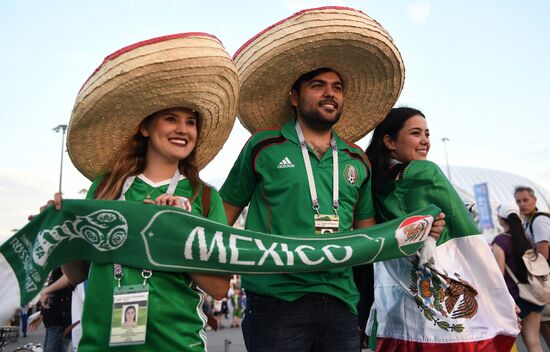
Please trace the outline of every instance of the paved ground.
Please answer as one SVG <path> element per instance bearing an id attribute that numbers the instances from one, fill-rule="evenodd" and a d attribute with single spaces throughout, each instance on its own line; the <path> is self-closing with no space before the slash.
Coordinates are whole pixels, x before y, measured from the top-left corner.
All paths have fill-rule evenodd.
<path id="1" fill-rule="evenodd" d="M 207 343 L 208 348 L 208 352 L 245 352 L 246 350 L 243 337 L 242 332 L 240 328 L 224 328 L 217 331 L 207 331 L 208 338 Z M 227 322 L 224 326 L 228 326 Z"/>
<path id="2" fill-rule="evenodd" d="M 208 330 L 207 333 L 208 336 L 207 345 L 209 352 L 244 352 L 246 351 L 241 329 L 239 328 L 224 328 L 217 331 Z M 29 343 L 38 344 L 42 344 L 44 340 L 45 332 L 43 325 L 36 331 L 28 334 L 27 338 L 19 337 L 17 342 L 8 344 L 4 349 L 4 352 L 12 352 L 17 348 Z M 224 325 L 229 326 L 230 322 L 226 321 Z"/>
<path id="3" fill-rule="evenodd" d="M 225 328 L 219 330 L 216 332 L 209 330 L 207 331 L 208 337 L 208 352 L 246 352 L 241 330 L 236 328 Z M 3 350 L 6 352 L 13 352 L 18 347 L 22 346 L 27 343 L 43 343 L 45 332 L 43 326 L 36 331 L 30 334 L 25 338 L 20 337 L 16 343 L 11 343 Z M 527 352 L 527 350 L 521 341 L 521 339 L 518 339 L 518 352 Z M 543 350 L 546 352 L 550 352 L 550 349 L 543 343 Z M 228 326 L 228 322 L 224 325 Z"/>

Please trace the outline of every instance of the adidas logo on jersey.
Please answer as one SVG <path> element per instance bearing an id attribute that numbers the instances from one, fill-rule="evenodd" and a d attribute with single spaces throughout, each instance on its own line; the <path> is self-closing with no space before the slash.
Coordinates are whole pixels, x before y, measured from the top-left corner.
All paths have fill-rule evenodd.
<path id="1" fill-rule="evenodd" d="M 279 163 L 277 167 L 280 169 L 285 168 L 294 168 L 295 166 L 290 160 L 288 157 L 284 157 L 280 163 Z"/>

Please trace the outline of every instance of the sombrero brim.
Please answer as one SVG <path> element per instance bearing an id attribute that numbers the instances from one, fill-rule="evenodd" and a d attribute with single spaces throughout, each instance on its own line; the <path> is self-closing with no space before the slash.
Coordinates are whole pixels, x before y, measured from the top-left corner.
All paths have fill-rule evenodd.
<path id="1" fill-rule="evenodd" d="M 119 150 L 136 131 L 139 124 L 144 118 L 155 112 L 169 108 L 184 107 L 196 110 L 201 118 L 202 126 L 197 143 L 197 162 L 200 169 L 206 166 L 219 151 L 227 139 L 234 123 L 238 93 L 238 74 L 234 64 L 220 41 L 214 36 L 204 33 L 184 33 L 151 39 L 126 47 L 107 57 L 86 82 L 77 96 L 68 129 L 67 142 L 68 153 L 76 168 L 91 180 L 109 171 L 119 155 Z"/>
<path id="2" fill-rule="evenodd" d="M 301 11 L 277 23 L 258 34 L 242 46 L 234 55 L 234 60 L 240 75 L 240 95 L 238 107 L 238 117 L 245 128 L 252 132 L 258 129 L 282 125 L 295 114 L 288 99 L 292 84 L 303 74 L 318 68 L 325 67 L 333 69 L 342 76 L 345 86 L 345 99 L 343 113 L 335 128 L 341 137 L 353 141 L 360 139 L 377 126 L 385 117 L 397 100 L 404 84 L 404 67 L 401 56 L 390 35 L 375 21 L 365 14 L 355 9 L 339 7 L 325 7 Z"/>

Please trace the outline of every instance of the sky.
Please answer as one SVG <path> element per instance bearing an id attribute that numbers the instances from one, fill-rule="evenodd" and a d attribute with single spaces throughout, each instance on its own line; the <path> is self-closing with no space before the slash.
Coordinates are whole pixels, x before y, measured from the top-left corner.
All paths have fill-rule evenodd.
<path id="1" fill-rule="evenodd" d="M 523 176 L 550 190 L 550 121 L 545 104 L 550 101 L 548 59 L 550 55 L 550 2 L 542 0 L 511 1 L 503 0 L 472 1 L 417 0 L 327 1 L 305 0 L 238 1 L 180 0 L 48 0 L 0 0 L 0 40 L 2 47 L 0 58 L 0 111 L 0 243 L 26 224 L 28 215 L 33 214 L 58 190 L 63 135 L 52 130 L 57 125 L 68 124 L 76 95 L 82 84 L 107 55 L 122 47 L 153 37 L 184 32 L 207 32 L 217 36 L 231 55 L 250 38 L 270 25 L 303 9 L 331 5 L 352 7 L 361 10 L 379 22 L 392 36 L 402 55 L 406 69 L 405 85 L 397 104 L 418 107 L 426 116 L 431 133 L 432 147 L 428 159 L 446 165 L 445 148 L 452 171 L 452 165 L 488 168 Z M 220 187 L 249 134 L 237 121 L 222 151 L 201 173 L 203 180 Z M 63 190 L 65 198 L 80 198 L 91 183 L 72 166 L 68 154 L 63 152 Z M 356 143 L 364 149 L 369 141 L 368 136 Z"/>

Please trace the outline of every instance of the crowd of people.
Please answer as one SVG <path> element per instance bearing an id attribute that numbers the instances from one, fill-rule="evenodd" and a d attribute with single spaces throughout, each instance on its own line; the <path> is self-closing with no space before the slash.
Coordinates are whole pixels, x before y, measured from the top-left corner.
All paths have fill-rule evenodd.
<path id="1" fill-rule="evenodd" d="M 240 328 L 246 303 L 246 293 L 237 285 L 232 282 L 231 287 L 230 287 L 226 296 L 220 300 L 217 300 L 207 295 L 206 296 L 202 307 L 205 314 L 214 318 L 216 322 L 215 324 L 209 324 L 208 328 L 218 330 L 227 327 L 224 322 L 229 321 L 229 328 Z"/>
<path id="2" fill-rule="evenodd" d="M 426 116 L 418 108 L 394 107 L 404 82 L 404 63 L 391 37 L 378 23 L 360 11 L 347 8 L 331 7 L 305 10 L 271 26 L 244 44 L 231 59 L 217 38 L 207 33 L 187 33 L 155 38 L 123 48 L 108 57 L 84 84 L 77 98 L 69 126 L 67 149 L 75 166 L 93 182 L 87 200 L 114 200 L 177 207 L 219 223 L 233 224 L 248 205 L 245 229 L 268 235 L 321 236 L 392 221 L 433 203 L 443 212 L 427 223 L 429 238 L 418 256 L 401 246 L 402 258 L 355 267 L 341 267 L 322 271 L 243 275 L 239 285 L 231 284 L 231 275 L 216 273 L 178 273 L 110 263 L 104 264 L 75 261 L 64 264 L 44 293 L 55 290 L 59 278 L 73 285 L 87 281 L 78 351 L 206 351 L 206 325 L 211 314 L 220 329 L 232 311 L 230 327 L 242 326 L 247 351 L 359 351 L 370 338 L 370 346 L 378 351 L 420 351 L 425 350 L 502 351 L 511 349 L 517 333 L 516 304 L 523 320 L 522 335 L 530 351 L 540 351 L 539 330 L 550 339 L 550 321 L 541 322 L 544 308 L 522 300 L 505 270 L 505 262 L 525 282 L 527 273 L 519 257 L 532 246 L 548 260 L 549 218 L 535 215 L 537 201 L 531 188 L 519 187 L 515 194 L 519 209 L 502 207 L 498 211 L 505 234 L 496 237 L 492 249 L 497 261 L 485 260 L 490 245 L 476 241 L 480 232 L 457 193 L 438 167 L 427 159 L 430 148 L 430 134 Z M 219 152 L 228 136 L 236 115 L 251 134 L 219 192 L 199 178 L 199 172 Z M 353 143 L 374 129 L 374 134 L 366 151 Z M 47 326 L 46 351 L 64 351 L 47 347 L 50 336 L 62 334 L 63 328 Z M 459 259 L 472 254 L 480 260 L 473 269 Z M 477 273 L 490 275 L 491 298 Z M 64 205 L 60 194 L 47 204 L 59 209 Z"/>

